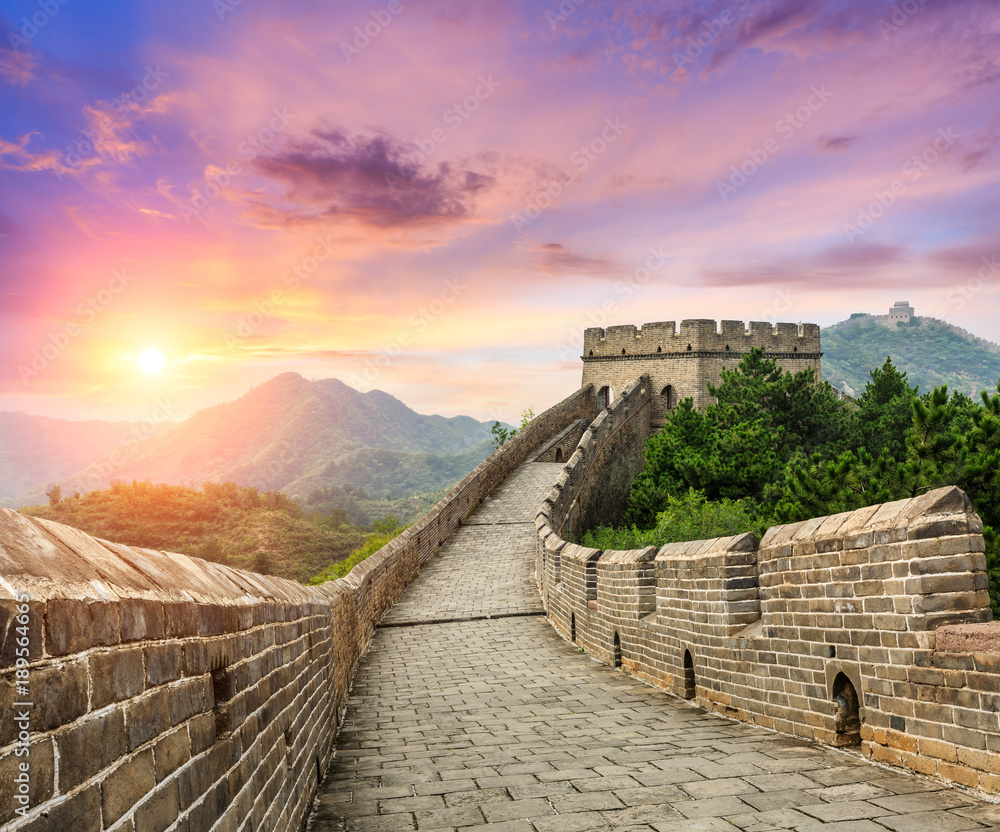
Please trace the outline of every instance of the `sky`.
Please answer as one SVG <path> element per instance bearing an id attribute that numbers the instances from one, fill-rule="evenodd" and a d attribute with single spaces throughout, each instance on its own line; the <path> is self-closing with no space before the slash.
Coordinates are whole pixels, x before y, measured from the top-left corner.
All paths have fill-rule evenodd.
<path id="1" fill-rule="evenodd" d="M 855 312 L 884 313 L 896 300 L 1000 342 L 1000 5 L 995 0 L 615 2 L 584 0 L 509 2 L 341 0 L 336 2 L 0 0 L 0 408 L 69 419 L 178 419 L 290 371 L 392 393 L 418 411 L 516 422 L 525 406 L 540 412 L 579 387 L 584 327 L 701 318 L 833 323 Z M 144 373 L 138 356 L 148 349 L 160 350 L 166 363 L 159 373 Z"/>

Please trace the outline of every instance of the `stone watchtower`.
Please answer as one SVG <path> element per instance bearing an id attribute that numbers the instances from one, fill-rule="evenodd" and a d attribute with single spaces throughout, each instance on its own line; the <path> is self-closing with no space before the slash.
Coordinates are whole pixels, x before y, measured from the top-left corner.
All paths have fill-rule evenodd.
<path id="1" fill-rule="evenodd" d="M 889 325 L 894 326 L 900 323 L 909 325 L 915 314 L 914 308 L 909 305 L 908 301 L 900 301 L 895 303 L 893 307 L 889 309 L 888 317 Z"/>
<path id="2" fill-rule="evenodd" d="M 751 322 L 748 331 L 742 321 L 722 321 L 720 328 L 714 320 L 683 320 L 677 329 L 675 322 L 646 323 L 639 329 L 630 325 L 586 329 L 584 335 L 582 386 L 593 384 L 598 394 L 598 408 L 603 409 L 629 384 L 647 374 L 653 382 L 653 419 L 656 424 L 683 398 L 692 397 L 696 407 L 703 408 L 711 402 L 706 386 L 719 383 L 721 368 L 734 369 L 751 347 L 762 347 L 767 357 L 777 359 L 779 365 L 787 371 L 796 372 L 811 368 L 815 370 L 817 381 L 821 379 L 820 327 L 814 324 Z"/>

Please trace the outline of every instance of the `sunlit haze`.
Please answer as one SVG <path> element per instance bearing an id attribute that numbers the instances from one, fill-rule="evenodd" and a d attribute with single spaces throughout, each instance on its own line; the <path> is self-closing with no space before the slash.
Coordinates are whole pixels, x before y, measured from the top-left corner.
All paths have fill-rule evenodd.
<path id="1" fill-rule="evenodd" d="M 1000 342 L 1000 154 L 1000 6 L 994 0 L 639 2 L 246 2 L 227 0 L 38 3 L 3 1 L 0 16 L 0 408 L 66 418 L 145 419 L 165 410 L 178 416 L 239 396 L 283 371 L 387 391 L 421 412 L 515 421 L 526 405 L 541 411 L 579 386 L 581 331 L 587 326 L 703 318 L 834 323 L 856 312 L 884 313 L 896 300 Z"/>

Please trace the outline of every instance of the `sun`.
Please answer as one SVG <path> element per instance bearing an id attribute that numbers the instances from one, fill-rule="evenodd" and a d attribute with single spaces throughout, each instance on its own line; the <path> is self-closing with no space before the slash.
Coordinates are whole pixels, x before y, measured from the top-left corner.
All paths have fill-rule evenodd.
<path id="1" fill-rule="evenodd" d="M 156 374 L 164 367 L 165 361 L 163 354 L 157 349 L 150 348 L 142 352 L 138 360 L 140 368 L 146 373 L 151 374 Z"/>

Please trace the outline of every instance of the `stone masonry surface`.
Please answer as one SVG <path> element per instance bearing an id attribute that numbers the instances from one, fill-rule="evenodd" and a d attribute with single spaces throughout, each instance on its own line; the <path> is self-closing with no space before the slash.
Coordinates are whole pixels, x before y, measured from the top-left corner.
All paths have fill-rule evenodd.
<path id="1" fill-rule="evenodd" d="M 423 622 L 461 620 L 493 616 L 543 614 L 544 610 L 534 584 L 535 533 L 533 519 L 539 493 L 546 493 L 562 465 L 536 463 L 521 468 L 492 495 L 475 514 L 465 520 L 435 558 L 426 565 L 414 582 L 418 589 L 404 594 L 382 620 L 381 627 Z"/>
<path id="2" fill-rule="evenodd" d="M 534 508 L 546 495 L 559 466 L 528 462 L 459 530 L 410 587 L 376 633 L 371 650 L 360 663 L 334 758 L 310 819 L 311 832 L 389 832 L 485 826 L 497 832 L 583 832 L 594 829 L 694 832 L 698 830 L 883 832 L 945 832 L 1000 827 L 1000 808 L 935 781 L 873 764 L 857 755 L 727 720 L 595 662 L 564 641 L 538 614 L 525 553 L 531 545 Z M 528 612 L 523 616 L 424 624 L 412 613 L 419 608 L 440 619 Z"/>

